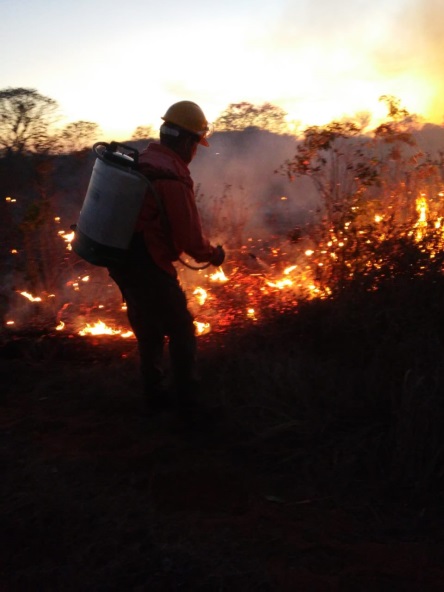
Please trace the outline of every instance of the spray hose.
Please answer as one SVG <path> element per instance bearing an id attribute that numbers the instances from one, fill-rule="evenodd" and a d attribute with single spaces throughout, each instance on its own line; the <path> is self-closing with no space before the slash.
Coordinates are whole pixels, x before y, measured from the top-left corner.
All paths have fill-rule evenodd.
<path id="1" fill-rule="evenodd" d="M 201 266 L 193 266 L 187 263 L 181 258 L 179 257 L 178 261 L 188 268 L 195 271 L 199 271 L 203 270 L 207 268 L 212 264 L 209 262 Z"/>

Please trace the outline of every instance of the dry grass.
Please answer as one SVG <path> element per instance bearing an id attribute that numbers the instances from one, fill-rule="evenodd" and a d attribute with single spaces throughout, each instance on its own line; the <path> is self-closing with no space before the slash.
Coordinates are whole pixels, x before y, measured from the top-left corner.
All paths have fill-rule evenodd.
<path id="1" fill-rule="evenodd" d="M 86 341 L 51 336 L 10 341 L 2 348 L 2 451 L 5 469 L 2 480 L 3 562 L 0 581 L 5 590 L 294 590 L 299 586 L 308 590 L 437 589 L 442 577 L 442 518 L 444 388 L 443 377 L 444 279 L 436 274 L 418 279 L 389 280 L 376 292 L 348 291 L 336 300 L 304 303 L 294 315 L 282 315 L 242 332 L 203 336 L 200 355 L 204 396 L 219 421 L 190 430 L 170 415 L 148 420 L 142 413 L 135 346 L 110 339 L 96 346 Z"/>

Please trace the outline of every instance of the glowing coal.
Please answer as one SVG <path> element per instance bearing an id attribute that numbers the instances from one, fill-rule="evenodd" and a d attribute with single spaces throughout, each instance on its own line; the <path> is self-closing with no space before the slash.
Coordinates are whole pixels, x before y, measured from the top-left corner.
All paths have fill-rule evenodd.
<path id="1" fill-rule="evenodd" d="M 329 298 L 334 288 L 332 271 L 341 262 L 342 280 L 353 280 L 357 269 L 362 273 L 373 273 L 382 268 L 384 261 L 377 249 L 386 239 L 389 231 L 390 213 L 378 208 L 378 213 L 373 212 L 361 227 L 348 219 L 341 227 L 327 229 L 318 242 L 306 235 L 294 243 L 286 239 L 273 238 L 268 241 L 249 239 L 247 245 L 230 252 L 229 263 L 211 273 L 190 273 L 178 268 L 181 283 L 188 297 L 190 307 L 195 317 L 196 334 L 200 336 L 216 331 L 220 332 L 264 320 L 268 315 L 295 309 L 301 299 Z M 121 339 L 134 339 L 134 334 L 129 330 L 125 307 L 118 289 L 109 279 L 107 269 L 90 267 L 70 251 L 59 290 L 50 293 L 22 289 L 16 291 L 18 302 L 3 323 L 12 331 L 38 325 L 48 310 L 54 310 L 52 330 L 84 337 L 103 336 Z M 408 226 L 399 230 L 397 237 L 406 237 L 417 242 L 432 261 L 444 247 L 444 232 L 441 215 L 435 204 L 434 209 L 424 193 L 420 193 L 416 201 L 412 219 Z M 69 234 L 59 230 L 58 234 L 70 250 Z M 350 248 L 359 239 L 362 250 Z"/>

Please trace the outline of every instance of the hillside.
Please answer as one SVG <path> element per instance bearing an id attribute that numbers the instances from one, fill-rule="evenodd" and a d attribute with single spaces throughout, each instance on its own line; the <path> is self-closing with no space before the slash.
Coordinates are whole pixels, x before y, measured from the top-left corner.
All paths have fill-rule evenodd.
<path id="1" fill-rule="evenodd" d="M 199 341 L 204 398 L 212 414 L 189 425 L 171 413 L 150 419 L 144 415 L 137 374 L 135 344 L 111 338 L 98 340 L 47 335 L 18 337 L 4 342 L 0 352 L 2 388 L 2 561 L 0 583 L 3 590 L 217 590 L 262 591 L 325 590 L 441 590 L 443 574 L 443 527 L 444 312 L 444 279 L 433 275 L 420 279 L 389 281 L 373 294 L 352 291 L 335 301 L 314 301 L 248 330 L 208 334 Z"/>

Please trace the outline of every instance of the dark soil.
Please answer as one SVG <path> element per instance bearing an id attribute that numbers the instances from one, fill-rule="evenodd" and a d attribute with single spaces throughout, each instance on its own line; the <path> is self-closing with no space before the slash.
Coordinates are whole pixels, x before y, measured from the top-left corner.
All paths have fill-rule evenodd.
<path id="1" fill-rule="evenodd" d="M 297 337 L 283 320 L 248 337 L 210 335 L 200 342 L 203 390 L 211 414 L 189 422 L 172 412 L 149 418 L 140 394 L 135 343 L 112 338 L 100 340 L 46 336 L 9 336 L 1 350 L 1 554 L 0 589 L 5 592 L 38 591 L 280 591 L 362 592 L 441 591 L 444 586 L 444 520 L 438 475 L 429 475 L 426 487 L 409 486 L 401 477 L 377 472 L 389 466 L 383 447 L 388 446 L 383 427 L 369 440 L 370 419 L 357 427 L 359 412 L 348 418 L 354 434 L 336 418 L 316 428 L 325 410 L 318 393 L 312 419 L 308 410 L 288 413 L 288 393 L 308 388 L 296 370 L 301 364 L 325 392 L 330 384 L 348 389 L 343 365 L 322 384 L 321 357 L 329 368 L 329 356 L 317 346 L 313 368 L 307 363 L 314 350 L 302 323 Z M 373 460 L 362 442 L 379 442 Z M 372 345 L 366 334 L 364 353 L 374 361 Z M 347 338 L 350 343 L 349 355 L 356 345 L 349 324 Z M 302 338 L 307 338 L 303 349 L 294 349 Z M 314 315 L 321 325 L 322 309 Z M 329 330 L 342 341 L 330 322 Z M 350 364 L 359 364 L 357 352 Z M 386 420 L 378 415 L 379 426 Z"/>

